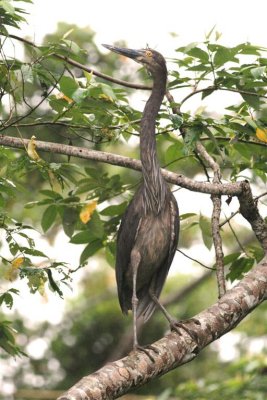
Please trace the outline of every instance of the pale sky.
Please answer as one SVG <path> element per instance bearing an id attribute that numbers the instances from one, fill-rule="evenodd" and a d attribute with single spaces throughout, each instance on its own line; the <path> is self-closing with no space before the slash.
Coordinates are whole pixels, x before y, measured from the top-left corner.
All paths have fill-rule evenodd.
<path id="1" fill-rule="evenodd" d="M 223 33 L 223 40 L 226 45 L 234 44 L 249 40 L 255 44 L 266 45 L 266 19 L 267 3 L 263 0 L 255 0 L 251 2 L 244 0 L 226 0 L 222 1 L 210 0 L 203 0 L 199 1 L 189 0 L 182 1 L 176 0 L 154 1 L 136 0 L 132 1 L 122 0 L 101 0 L 95 1 L 77 0 L 68 2 L 64 0 L 33 0 L 35 5 L 29 6 L 30 17 L 26 17 L 31 24 L 23 30 L 23 34 L 29 34 L 38 43 L 45 33 L 55 32 L 57 21 L 63 21 L 83 26 L 90 26 L 96 33 L 96 40 L 98 44 L 105 43 L 111 43 L 122 38 L 131 46 L 135 48 L 143 47 L 147 44 L 159 50 L 166 56 L 174 48 L 192 41 L 202 41 L 205 34 L 216 24 L 217 29 Z M 174 32 L 179 36 L 175 40 L 170 38 L 169 32 Z"/>

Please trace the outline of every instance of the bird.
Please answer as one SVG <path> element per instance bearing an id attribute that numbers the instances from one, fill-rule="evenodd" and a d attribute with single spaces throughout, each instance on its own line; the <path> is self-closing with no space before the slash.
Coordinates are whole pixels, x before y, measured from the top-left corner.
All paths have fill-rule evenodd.
<path id="1" fill-rule="evenodd" d="M 142 167 L 142 182 L 134 195 L 122 217 L 117 237 L 116 256 L 116 276 L 118 295 L 120 306 L 123 313 L 127 314 L 128 310 L 132 310 L 133 318 L 133 349 L 142 349 L 138 342 L 137 331 L 137 318 L 142 317 L 144 322 L 149 319 L 157 306 L 161 308 L 171 325 L 174 325 L 171 316 L 159 302 L 159 298 L 178 245 L 179 231 L 179 211 L 177 202 L 162 174 L 157 154 L 155 133 L 156 121 L 166 90 L 167 72 L 166 62 L 163 56 L 158 52 L 149 48 L 137 50 L 106 45 L 102 45 L 109 50 L 129 58 L 143 65 L 148 71 L 154 82 L 150 96 L 145 105 L 140 123 L 140 156 Z"/>

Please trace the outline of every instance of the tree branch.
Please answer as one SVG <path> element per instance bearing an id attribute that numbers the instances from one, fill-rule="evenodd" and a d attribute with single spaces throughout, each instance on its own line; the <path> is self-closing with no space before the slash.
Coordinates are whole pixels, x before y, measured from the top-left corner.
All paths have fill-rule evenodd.
<path id="1" fill-rule="evenodd" d="M 250 223 L 253 230 L 256 236 L 263 248 L 263 249 L 267 255 L 267 225 L 264 220 L 259 213 L 258 209 L 257 204 L 253 198 L 250 186 L 248 181 L 242 181 L 241 183 L 242 191 L 242 195 L 238 195 L 240 206 L 240 212 L 245 219 Z"/>
<path id="2" fill-rule="evenodd" d="M 220 225 L 221 203 L 221 195 L 217 193 L 214 193 L 210 196 L 213 203 L 212 222 L 212 236 L 215 250 L 216 264 L 216 269 L 217 279 L 219 298 L 226 292 L 226 288 L 224 272 L 224 265 L 223 258 L 224 256 L 222 246 L 222 241 L 220 233 Z M 200 161 L 202 161 L 203 166 L 203 160 L 205 160 L 207 164 L 213 171 L 213 184 L 219 187 L 221 186 L 221 173 L 219 164 L 216 161 L 206 150 L 202 143 L 198 140 L 196 143 L 196 150 L 194 151 Z M 167 91 L 167 98 L 170 103 L 172 110 L 173 114 L 181 115 L 180 107 L 173 105 L 174 101 L 173 96 Z M 186 132 L 185 128 L 183 126 L 179 128 L 184 136 Z M 207 177 L 209 177 L 204 164 L 204 169 Z"/>
<path id="3" fill-rule="evenodd" d="M 226 286 L 224 272 L 224 262 L 223 260 L 224 256 L 222 246 L 222 241 L 220 233 L 220 225 L 221 203 L 221 196 L 217 195 L 212 195 L 211 198 L 213 203 L 212 222 L 212 236 L 214 245 L 216 262 L 216 271 L 218 288 L 219 298 L 220 298 L 225 294 L 226 290 Z"/>
<path id="4" fill-rule="evenodd" d="M 217 86 L 211 86 L 204 88 L 195 90 L 190 93 L 182 100 L 180 104 L 180 109 L 184 103 L 193 96 L 200 93 L 212 91 L 218 91 L 216 90 L 224 91 L 228 91 L 233 92 L 239 94 L 250 95 L 262 98 L 267 98 L 267 96 L 245 90 L 232 88 L 228 88 Z"/>
<path id="5" fill-rule="evenodd" d="M 180 336 L 175 332 L 171 332 L 152 345 L 158 352 L 151 352 L 154 362 L 143 352 L 132 352 L 125 358 L 107 364 L 94 373 L 85 377 L 57 399 L 60 400 L 95 400 L 114 399 L 126 393 L 132 389 L 141 386 L 151 380 L 164 374 L 177 367 L 193 360 L 202 349 L 212 342 L 231 330 L 253 310 L 267 298 L 267 257 L 261 263 L 246 275 L 235 287 L 230 290 L 216 303 L 193 318 L 199 320 L 200 326 L 191 322 L 186 325 L 197 338 L 197 344 L 186 331 L 182 330 Z"/>
<path id="6" fill-rule="evenodd" d="M 164 307 L 166 307 L 172 304 L 177 303 L 185 298 L 193 291 L 209 278 L 213 272 L 211 269 L 210 271 L 206 272 L 198 278 L 191 282 L 180 290 L 169 294 L 169 295 L 162 299 L 162 303 Z M 122 335 L 118 345 L 114 348 L 107 361 L 112 361 L 126 354 L 132 348 L 133 338 L 133 330 L 131 324 L 125 331 Z M 142 331 L 144 326 L 141 322 L 141 320 L 137 320 L 137 326 L 138 334 L 140 335 Z M 160 313 L 162 312 L 158 307 L 155 311 L 155 313 Z"/>
<path id="7" fill-rule="evenodd" d="M 92 68 L 87 67 L 80 63 L 66 56 L 65 56 L 58 54 L 53 53 L 48 55 L 63 61 L 84 71 L 91 73 L 96 76 L 103 79 L 123 86 L 126 87 L 137 89 L 147 90 L 151 90 L 152 88 L 151 86 L 143 85 L 144 84 L 131 83 L 123 80 L 117 79 L 105 74 L 101 73 L 97 71 Z M 20 37 L 16 35 L 10 34 L 8 37 L 19 41 L 25 44 L 29 45 L 33 47 L 38 48 L 38 46 L 34 43 L 29 40 Z M 3 33 L 2 36 L 4 36 Z"/>
<path id="8" fill-rule="evenodd" d="M 93 150 L 80 147 L 56 143 L 40 141 L 36 141 L 36 146 L 38 150 L 47 152 L 60 154 L 92 160 L 106 163 L 132 169 L 134 170 L 141 171 L 141 162 L 138 160 L 123 156 L 106 152 Z M 203 193 L 224 195 L 231 196 L 239 196 L 242 192 L 242 187 L 240 182 L 232 183 L 226 183 L 219 185 L 207 182 L 195 181 L 180 174 L 178 174 L 162 169 L 162 173 L 167 182 L 178 185 L 189 190 Z M 29 143 L 29 139 L 24 139 L 8 136 L 0 135 L 0 145 L 2 145 L 14 148 L 21 148 L 25 149 Z"/>
<path id="9" fill-rule="evenodd" d="M 216 270 L 219 298 L 225 294 L 226 290 L 226 286 L 224 272 L 224 264 L 223 260 L 224 256 L 222 246 L 222 241 L 220 233 L 220 225 L 221 203 L 221 196 L 216 194 L 212 194 L 211 199 L 213 204 L 212 219 L 211 217 L 212 225 L 212 236 L 214 245 L 216 262 Z M 221 173 L 219 165 L 215 160 L 206 150 L 200 141 L 196 141 L 196 148 L 201 157 L 205 160 L 212 169 L 214 174 L 213 183 L 220 185 Z"/>

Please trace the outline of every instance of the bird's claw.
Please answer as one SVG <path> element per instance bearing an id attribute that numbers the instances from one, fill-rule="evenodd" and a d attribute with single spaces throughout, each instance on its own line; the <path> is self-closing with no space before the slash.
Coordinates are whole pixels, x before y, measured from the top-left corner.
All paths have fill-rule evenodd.
<path id="1" fill-rule="evenodd" d="M 134 351 L 141 351 L 145 353 L 150 359 L 153 363 L 155 363 L 155 359 L 154 358 L 149 351 L 150 350 L 154 351 L 157 354 L 159 354 L 159 350 L 155 347 L 152 345 L 141 346 L 137 344 L 138 345 L 134 345 Z"/>
<path id="2" fill-rule="evenodd" d="M 194 341 L 197 343 L 198 343 L 198 337 L 196 333 L 185 326 L 185 325 L 189 323 L 193 323 L 197 325 L 201 325 L 199 321 L 200 320 L 198 320 L 194 318 L 191 318 L 186 320 L 176 321 L 174 320 L 170 322 L 170 328 L 171 330 L 176 332 L 180 337 L 181 335 L 181 331 L 179 330 L 183 329 L 192 339 Z"/>

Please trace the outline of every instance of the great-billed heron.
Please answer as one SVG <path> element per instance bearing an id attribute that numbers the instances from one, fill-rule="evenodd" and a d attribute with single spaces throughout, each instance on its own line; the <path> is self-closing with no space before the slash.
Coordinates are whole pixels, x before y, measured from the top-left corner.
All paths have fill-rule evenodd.
<path id="1" fill-rule="evenodd" d="M 168 313 L 163 309 L 158 300 L 174 256 L 177 246 L 179 234 L 179 213 L 177 203 L 168 185 L 162 176 L 156 150 L 155 127 L 156 119 L 166 90 L 167 72 L 165 58 L 155 50 L 149 49 L 135 50 L 104 45 L 108 49 L 121 55 L 128 57 L 145 66 L 151 75 L 153 80 L 152 92 L 145 106 L 140 126 L 140 155 L 142 166 L 143 181 L 127 208 L 122 218 L 117 238 L 116 275 L 119 301 L 123 313 L 127 314 L 128 310 L 133 310 L 134 349 L 138 348 L 136 321 L 139 316 L 143 316 L 145 322 L 149 319 L 157 305 L 162 308 L 165 315 L 172 325 L 172 320 Z"/>

